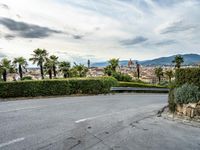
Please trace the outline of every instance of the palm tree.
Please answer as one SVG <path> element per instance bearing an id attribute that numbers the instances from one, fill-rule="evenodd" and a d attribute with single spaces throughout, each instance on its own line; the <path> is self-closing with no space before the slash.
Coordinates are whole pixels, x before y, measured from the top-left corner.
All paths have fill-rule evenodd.
<path id="1" fill-rule="evenodd" d="M 33 51 L 35 53 L 31 56 L 34 56 L 28 60 L 33 61 L 33 64 L 36 64 L 37 62 L 37 66 L 40 66 L 40 70 L 42 79 L 44 79 L 44 75 L 43 66 L 47 58 L 48 54 L 46 50 L 44 49 L 39 49 L 39 48 Z"/>
<path id="2" fill-rule="evenodd" d="M 173 59 L 172 63 L 175 63 L 175 68 L 180 68 L 182 63 L 184 63 L 184 59 L 181 55 L 177 55 L 176 57 L 175 55 L 174 61 Z"/>
<path id="3" fill-rule="evenodd" d="M 49 76 L 49 79 L 52 79 L 52 74 L 54 63 L 51 59 L 47 59 L 44 65 L 45 69 L 47 72 Z"/>
<path id="4" fill-rule="evenodd" d="M 69 77 L 69 73 L 71 65 L 70 66 L 70 62 L 64 61 L 63 61 L 59 63 L 59 68 L 62 73 L 63 73 L 63 77 L 65 78 Z"/>
<path id="5" fill-rule="evenodd" d="M 6 58 L 5 58 L 1 60 L 0 65 L 0 72 L 2 72 L 3 80 L 6 81 L 7 81 L 7 73 L 10 72 L 12 72 L 10 71 L 14 69 L 13 68 L 11 64 L 11 60 L 9 60 Z"/>
<path id="6" fill-rule="evenodd" d="M 160 85 L 161 78 L 163 75 L 163 70 L 160 66 L 159 68 L 155 68 L 155 74 L 158 78 L 159 82 Z"/>
<path id="7" fill-rule="evenodd" d="M 88 71 L 88 68 L 86 67 L 82 64 L 76 65 L 78 64 L 74 63 L 75 64 L 74 68 L 77 72 L 79 77 L 85 77 Z"/>
<path id="8" fill-rule="evenodd" d="M 169 79 L 169 83 L 171 83 L 171 79 L 174 75 L 173 71 L 171 70 L 167 70 L 165 73 L 165 74 L 168 78 Z"/>
<path id="9" fill-rule="evenodd" d="M 114 59 L 110 59 L 108 62 L 112 70 L 112 71 L 116 72 L 116 69 L 119 65 L 119 59 L 118 59 L 112 58 Z"/>
<path id="10" fill-rule="evenodd" d="M 13 62 L 16 66 L 18 63 L 18 71 L 20 75 L 20 79 L 22 80 L 23 76 L 23 69 L 22 68 L 26 69 L 24 68 L 27 66 L 27 62 L 25 58 L 23 57 L 17 57 L 19 58 L 15 58 Z"/>
<path id="11" fill-rule="evenodd" d="M 55 78 L 57 73 L 56 69 L 57 67 L 55 66 L 57 66 L 59 62 L 58 61 L 58 57 L 54 55 L 51 55 L 50 58 L 52 62 L 53 66 L 53 73 Z"/>
<path id="12" fill-rule="evenodd" d="M 104 74 L 110 76 L 111 76 L 113 71 L 112 70 L 110 65 L 104 68 Z"/>

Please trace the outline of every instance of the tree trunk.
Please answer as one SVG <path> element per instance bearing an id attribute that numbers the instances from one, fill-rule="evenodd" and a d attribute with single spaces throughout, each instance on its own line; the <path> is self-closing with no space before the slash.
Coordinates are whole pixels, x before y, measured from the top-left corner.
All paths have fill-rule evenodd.
<path id="1" fill-rule="evenodd" d="M 50 68 L 48 71 L 49 75 L 49 79 L 52 79 L 52 70 Z"/>
<path id="2" fill-rule="evenodd" d="M 57 66 L 53 65 L 53 72 L 55 78 L 56 76 L 56 67 Z"/>
<path id="3" fill-rule="evenodd" d="M 3 72 L 3 80 L 6 81 L 7 81 L 7 71 L 5 69 Z"/>
<path id="4" fill-rule="evenodd" d="M 137 72 L 138 80 L 140 77 L 140 70 L 138 68 Z"/>
<path id="5" fill-rule="evenodd" d="M 20 64 L 19 66 L 19 71 L 21 81 L 23 77 L 22 69 L 22 66 Z"/>
<path id="6" fill-rule="evenodd" d="M 44 79 L 44 74 L 43 69 L 43 65 L 41 63 L 40 68 L 41 74 L 41 78 Z"/>
<path id="7" fill-rule="evenodd" d="M 171 77 L 169 77 L 169 83 L 171 83 Z"/>
<path id="8" fill-rule="evenodd" d="M 157 78 L 159 79 L 159 83 L 160 85 L 161 78 L 162 77 Z"/>

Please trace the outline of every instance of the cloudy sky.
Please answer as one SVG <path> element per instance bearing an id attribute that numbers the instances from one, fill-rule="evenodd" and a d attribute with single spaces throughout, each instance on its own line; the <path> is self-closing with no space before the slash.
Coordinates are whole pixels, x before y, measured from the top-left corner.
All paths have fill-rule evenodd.
<path id="1" fill-rule="evenodd" d="M 113 57 L 117 57 L 121 59 L 135 59 L 142 60 L 182 53 L 196 53 L 200 54 L 200 0 L 0 0 L 0 57 L 7 57 L 11 58 L 19 56 L 29 57 L 34 49 L 39 48 L 44 48 L 48 50 L 50 54 L 58 55 L 60 59 L 72 61 L 84 62 L 88 59 L 96 61 L 106 60 Z"/>

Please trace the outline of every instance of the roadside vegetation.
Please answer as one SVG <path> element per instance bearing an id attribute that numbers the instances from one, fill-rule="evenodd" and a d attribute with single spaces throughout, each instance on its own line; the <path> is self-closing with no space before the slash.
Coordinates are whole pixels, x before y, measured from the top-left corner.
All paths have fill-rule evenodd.
<path id="1" fill-rule="evenodd" d="M 132 82 L 119 82 L 118 85 L 120 87 L 134 87 L 149 88 L 167 88 L 167 86 L 156 85 L 144 83 Z"/>
<path id="2" fill-rule="evenodd" d="M 17 82 L 0 82 L 0 96 L 1 98 L 20 97 L 27 97 L 46 96 L 67 95 L 80 94 L 105 94 L 110 92 L 110 88 L 114 86 L 117 86 L 117 80 L 111 77 L 102 77 L 100 78 L 78 78 L 62 79 L 42 80 L 21 81 Z"/>
<path id="3" fill-rule="evenodd" d="M 180 69 L 176 69 L 175 77 L 175 81 L 171 83 L 170 87 L 169 98 L 169 107 L 172 112 L 174 112 L 177 104 L 182 104 L 195 103 L 199 101 L 200 101 L 200 68 L 178 68 Z"/>

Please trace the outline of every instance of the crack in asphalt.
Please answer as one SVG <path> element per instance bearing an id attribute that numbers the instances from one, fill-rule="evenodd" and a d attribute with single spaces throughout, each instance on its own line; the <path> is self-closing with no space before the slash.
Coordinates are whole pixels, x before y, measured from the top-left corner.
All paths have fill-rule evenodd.
<path id="1" fill-rule="evenodd" d="M 85 150 L 89 149 L 95 146 L 100 143 L 107 147 L 109 150 L 113 150 L 113 147 L 111 147 L 103 141 L 105 141 L 105 140 L 118 132 L 130 127 L 131 126 L 137 127 L 135 125 L 135 124 L 139 124 L 141 120 L 142 121 L 146 119 L 149 119 L 157 116 L 157 113 L 155 113 L 155 114 L 144 117 L 135 121 L 134 121 L 128 125 L 124 126 L 123 126 L 111 134 L 107 131 L 107 134 L 104 130 L 104 133 L 108 135 L 109 136 L 107 136 L 103 139 L 94 134 L 93 134 L 86 129 L 85 130 L 88 134 L 92 135 L 94 138 L 98 139 L 98 142 L 96 142 L 92 145 L 86 148 Z M 146 131 L 149 129 L 144 128 L 140 128 L 136 127 L 139 129 L 143 129 L 142 130 Z"/>

